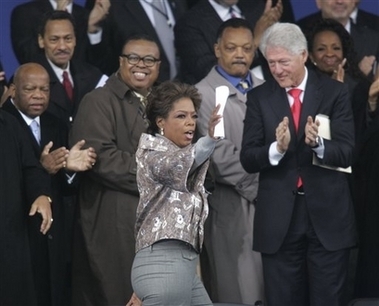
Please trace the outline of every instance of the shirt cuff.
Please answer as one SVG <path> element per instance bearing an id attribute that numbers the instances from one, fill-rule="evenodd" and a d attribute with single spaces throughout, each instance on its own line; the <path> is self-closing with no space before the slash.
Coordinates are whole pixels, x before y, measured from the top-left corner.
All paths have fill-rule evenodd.
<path id="1" fill-rule="evenodd" d="M 278 165 L 278 164 L 285 154 L 285 151 L 284 153 L 280 153 L 277 149 L 277 140 L 270 145 L 269 152 L 269 160 L 271 165 L 274 166 Z"/>
<path id="2" fill-rule="evenodd" d="M 89 40 L 91 45 L 95 45 L 100 43 L 102 39 L 102 32 L 103 32 L 101 28 L 98 32 L 94 33 L 87 33 Z"/>

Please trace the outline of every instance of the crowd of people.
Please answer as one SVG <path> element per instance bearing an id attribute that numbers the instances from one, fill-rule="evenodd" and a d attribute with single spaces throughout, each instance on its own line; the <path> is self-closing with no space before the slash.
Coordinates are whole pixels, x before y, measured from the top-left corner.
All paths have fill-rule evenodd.
<path id="1" fill-rule="evenodd" d="M 359 0 L 315 0 L 319 11 L 300 20 L 295 20 L 290 0 L 248 0 L 88 0 L 83 7 L 70 0 L 32 0 L 16 6 L 11 17 L 12 48 L 20 65 L 12 76 L 6 76 L 0 62 L 0 246 L 0 305 L 173 305 L 211 305 L 216 302 L 250 305 L 329 305 L 344 306 L 356 298 L 379 298 L 379 179 L 379 15 L 359 10 Z M 226 91 L 224 106 L 216 98 L 220 88 Z"/>

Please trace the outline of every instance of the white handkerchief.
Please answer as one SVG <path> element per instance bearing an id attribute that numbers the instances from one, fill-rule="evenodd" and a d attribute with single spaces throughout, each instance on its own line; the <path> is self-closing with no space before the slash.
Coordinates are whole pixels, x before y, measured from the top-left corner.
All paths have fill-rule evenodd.
<path id="1" fill-rule="evenodd" d="M 225 107 L 229 94 L 229 88 L 226 86 L 220 86 L 215 88 L 215 105 L 216 107 L 219 103 L 221 105 L 219 110 L 218 113 L 219 115 L 223 115 L 223 114 Z M 223 118 L 222 118 L 215 128 L 214 137 L 224 138 L 225 136 L 224 126 L 224 122 Z"/>

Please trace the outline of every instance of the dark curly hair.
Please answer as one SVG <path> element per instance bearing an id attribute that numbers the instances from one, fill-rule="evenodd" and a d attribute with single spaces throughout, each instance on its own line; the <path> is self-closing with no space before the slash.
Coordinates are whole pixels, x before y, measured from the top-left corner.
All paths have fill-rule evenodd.
<path id="1" fill-rule="evenodd" d="M 307 36 L 308 45 L 308 49 L 309 53 L 313 53 L 314 42 L 316 35 L 322 32 L 329 31 L 335 33 L 339 38 L 341 42 L 342 47 L 343 57 L 346 58 L 346 63 L 344 67 L 345 71 L 353 77 L 358 78 L 364 77 L 363 73 L 360 71 L 357 60 L 357 56 L 354 48 L 354 44 L 352 39 L 350 35 L 343 26 L 338 21 L 331 19 L 321 19 L 316 23 Z"/>
<path id="2" fill-rule="evenodd" d="M 160 131 L 156 123 L 156 118 L 167 118 L 169 113 L 172 109 L 175 103 L 182 98 L 188 98 L 192 100 L 195 110 L 198 111 L 200 107 L 201 101 L 201 96 L 197 89 L 192 85 L 175 81 L 165 81 L 152 89 L 151 93 L 147 97 L 146 113 L 146 117 L 149 122 L 149 126 L 147 130 L 148 133 L 154 135 Z"/>

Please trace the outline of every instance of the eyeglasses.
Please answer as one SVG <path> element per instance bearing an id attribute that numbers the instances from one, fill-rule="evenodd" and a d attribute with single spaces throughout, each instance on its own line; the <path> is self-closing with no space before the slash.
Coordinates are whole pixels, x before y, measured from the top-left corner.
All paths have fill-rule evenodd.
<path id="1" fill-rule="evenodd" d="M 135 54 L 121 54 L 121 58 L 122 57 L 126 58 L 129 64 L 134 65 L 138 64 L 141 60 L 142 60 L 145 66 L 150 67 L 154 66 L 156 62 L 160 62 L 160 59 L 155 58 L 151 56 L 149 56 L 141 57 Z"/>

